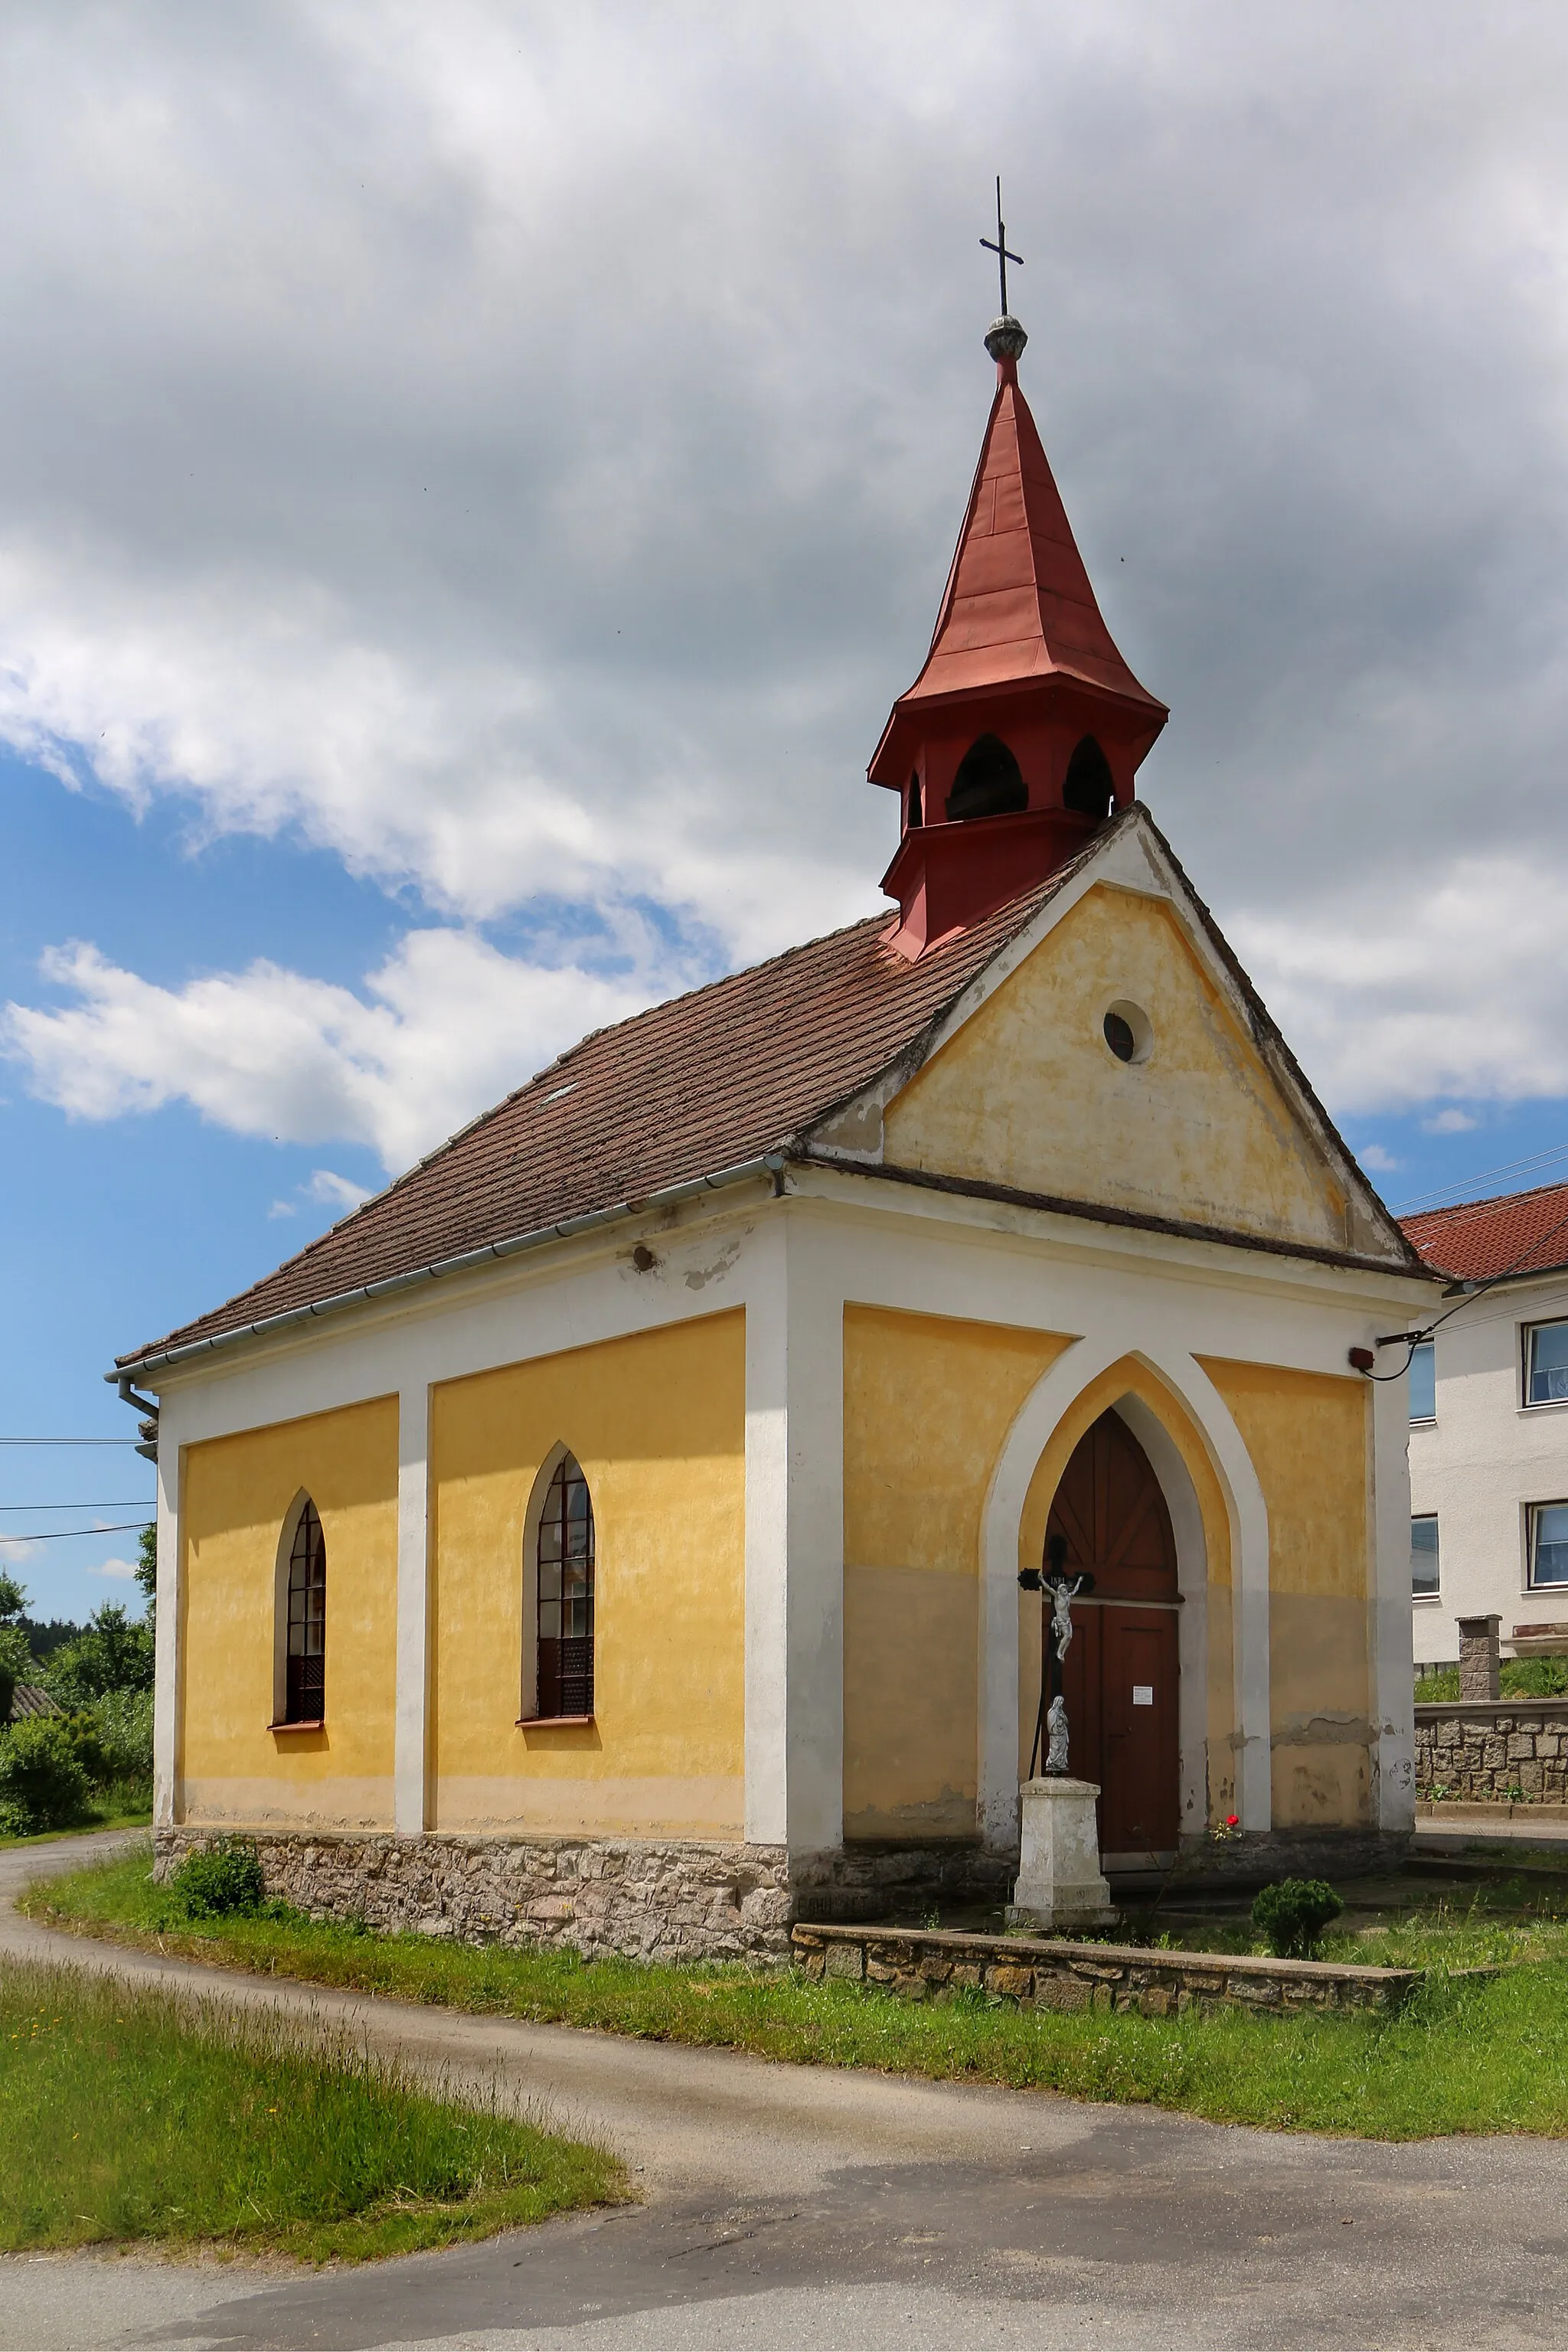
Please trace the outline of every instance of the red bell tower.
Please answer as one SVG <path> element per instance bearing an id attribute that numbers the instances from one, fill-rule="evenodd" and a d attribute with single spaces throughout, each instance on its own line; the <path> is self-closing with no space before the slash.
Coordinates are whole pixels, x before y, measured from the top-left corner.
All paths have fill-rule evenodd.
<path id="1" fill-rule="evenodd" d="M 1019 322 L 1005 313 L 984 337 L 998 379 L 976 475 L 930 648 L 921 674 L 895 704 L 868 772 L 872 782 L 900 793 L 903 836 L 882 885 L 901 908 L 892 943 L 911 959 L 938 940 L 973 924 L 1063 865 L 1114 810 L 1133 799 L 1135 772 L 1169 715 L 1129 671 L 1105 626 L 1016 373 L 1027 338 Z"/>

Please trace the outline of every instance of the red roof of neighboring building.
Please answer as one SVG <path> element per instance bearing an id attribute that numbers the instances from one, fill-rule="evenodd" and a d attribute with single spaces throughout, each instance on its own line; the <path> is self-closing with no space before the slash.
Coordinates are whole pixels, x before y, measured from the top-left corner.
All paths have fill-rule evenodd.
<path id="1" fill-rule="evenodd" d="M 1427 1262 L 1445 1274 L 1463 1280 L 1484 1280 L 1508 1273 L 1524 1275 L 1568 1266 L 1568 1182 L 1558 1183 L 1425 1212 L 1400 1219 L 1403 1231 Z"/>

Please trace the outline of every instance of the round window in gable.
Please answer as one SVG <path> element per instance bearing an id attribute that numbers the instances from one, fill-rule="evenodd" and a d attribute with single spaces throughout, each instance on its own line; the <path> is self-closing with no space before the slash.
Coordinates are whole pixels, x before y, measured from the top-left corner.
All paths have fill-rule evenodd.
<path id="1" fill-rule="evenodd" d="M 1104 1016 L 1102 1033 L 1107 1045 L 1113 1055 L 1123 1064 L 1138 1064 L 1147 1059 L 1152 1046 L 1152 1031 L 1148 1017 L 1140 1007 L 1127 1001 L 1119 1001 L 1109 1008 Z"/>

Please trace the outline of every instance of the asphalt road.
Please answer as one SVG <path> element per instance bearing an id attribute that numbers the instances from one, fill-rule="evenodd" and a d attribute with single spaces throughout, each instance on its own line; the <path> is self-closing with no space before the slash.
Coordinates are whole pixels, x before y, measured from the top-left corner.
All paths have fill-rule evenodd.
<path id="1" fill-rule="evenodd" d="M 1568 2145 L 1523 2139 L 1445 2140 L 1402 2147 L 1262 2134 L 1140 2110 L 805 2068 L 265 1985 L 44 1935 L 9 1907 L 25 1878 L 81 1856 L 85 1843 L 0 1853 L 0 1952 L 26 1952 L 179 1984 L 195 1996 L 286 2006 L 308 2031 L 342 2022 L 459 2086 L 500 2083 L 503 2095 L 609 2141 L 637 2168 L 643 2204 L 386 2266 L 315 2274 L 124 2256 L 0 2257 L 0 2352 L 76 2352 L 76 2347 L 394 2347 L 667 2352 L 816 2345 L 845 2352 L 1002 2347 L 1230 2352 L 1230 2347 L 1568 2347 Z"/>

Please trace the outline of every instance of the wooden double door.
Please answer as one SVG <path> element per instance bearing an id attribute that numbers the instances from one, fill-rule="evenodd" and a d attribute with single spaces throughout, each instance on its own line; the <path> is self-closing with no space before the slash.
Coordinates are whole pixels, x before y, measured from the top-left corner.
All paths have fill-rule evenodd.
<path id="1" fill-rule="evenodd" d="M 1067 1574 L 1092 1571 L 1094 1589 L 1073 1602 L 1074 1636 L 1063 1667 L 1072 1774 L 1100 1783 L 1099 1822 L 1102 1860 L 1126 1862 L 1174 1853 L 1179 1832 L 1179 1672 L 1177 1565 L 1170 1514 L 1148 1457 L 1127 1425 L 1112 1409 L 1100 1417 L 1077 1446 L 1058 1487 L 1047 1520 L 1047 1537 L 1063 1539 Z"/>

